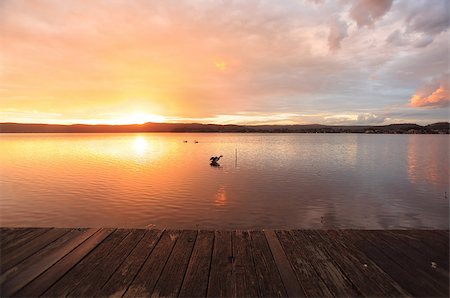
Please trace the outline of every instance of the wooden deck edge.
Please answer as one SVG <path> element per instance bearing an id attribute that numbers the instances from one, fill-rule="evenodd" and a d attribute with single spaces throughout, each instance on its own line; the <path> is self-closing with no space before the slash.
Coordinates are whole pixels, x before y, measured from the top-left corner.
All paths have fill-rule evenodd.
<path id="1" fill-rule="evenodd" d="M 289 297 L 302 297 L 306 296 L 306 295 L 297 278 L 282 247 L 274 230 L 264 230 L 265 235 L 280 274 L 287 293 Z"/>

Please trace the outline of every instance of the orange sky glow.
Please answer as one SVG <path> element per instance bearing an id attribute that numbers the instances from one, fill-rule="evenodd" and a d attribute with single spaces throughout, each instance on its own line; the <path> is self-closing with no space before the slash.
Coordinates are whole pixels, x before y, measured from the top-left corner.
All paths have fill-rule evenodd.
<path id="1" fill-rule="evenodd" d="M 437 0 L 431 5 L 418 1 L 363 0 L 359 1 L 279 1 L 149 1 L 145 0 L 111 1 L 3 0 L 0 5 L 0 122 L 48 123 L 127 124 L 150 122 L 183 122 L 255 124 L 301 124 L 312 123 L 335 124 L 384 124 L 396 122 L 428 123 L 447 120 L 449 103 L 448 64 L 448 2 Z M 426 17 L 429 22 L 424 23 L 421 17 Z"/>

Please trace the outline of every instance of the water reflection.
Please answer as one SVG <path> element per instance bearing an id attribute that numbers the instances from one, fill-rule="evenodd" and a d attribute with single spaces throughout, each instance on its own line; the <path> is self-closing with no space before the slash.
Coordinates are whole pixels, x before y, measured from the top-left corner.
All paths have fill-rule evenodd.
<path id="1" fill-rule="evenodd" d="M 149 145 L 148 141 L 143 137 L 141 136 L 139 136 L 135 138 L 133 143 L 133 147 L 136 154 L 141 155 L 145 154 L 147 152 Z"/>
<path id="2" fill-rule="evenodd" d="M 145 227 L 151 224 L 158 228 L 256 229 L 263 228 L 448 228 L 449 199 L 443 196 L 449 185 L 449 161 L 448 136 L 433 135 L 421 136 L 333 134 L 160 134 L 1 134 L 0 161 L 0 226 L 30 226 Z M 223 155 L 220 168 L 210 167 L 208 159 L 216 155 Z M 236 149 L 240 165 L 236 167 Z M 200 141 L 184 143 L 183 139 Z"/>
<path id="3" fill-rule="evenodd" d="M 429 136 L 424 136 L 410 135 L 408 141 L 408 166 L 407 170 L 409 179 L 414 184 L 428 183 L 436 185 L 443 185 L 448 184 L 449 170 L 449 143 L 444 143 L 438 142 Z M 424 139 L 430 139 L 428 140 L 424 142 Z"/>
<path id="4" fill-rule="evenodd" d="M 224 186 L 220 186 L 215 196 L 214 203 L 215 206 L 218 207 L 222 207 L 226 205 L 227 201 L 226 193 L 225 188 Z"/>

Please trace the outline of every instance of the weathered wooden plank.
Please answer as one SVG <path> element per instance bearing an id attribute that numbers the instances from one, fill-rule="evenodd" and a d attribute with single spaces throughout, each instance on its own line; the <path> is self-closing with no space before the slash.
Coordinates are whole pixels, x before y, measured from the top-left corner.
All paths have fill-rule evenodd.
<path id="1" fill-rule="evenodd" d="M 8 228 L 0 227 L 0 245 L 4 242 L 6 237 L 9 235 L 13 234 L 14 232 L 14 228 Z M 19 231 L 18 229 L 17 233 Z"/>
<path id="2" fill-rule="evenodd" d="M 2 248 L 7 246 L 10 242 L 15 240 L 34 230 L 38 230 L 38 228 L 1 228 L 0 233 L 0 245 Z"/>
<path id="3" fill-rule="evenodd" d="M 32 255 L 70 231 L 70 229 L 51 229 L 33 239 L 25 245 L 19 249 L 10 252 L 4 256 L 2 256 L 1 265 L 1 273 L 5 272 L 11 268 Z"/>
<path id="4" fill-rule="evenodd" d="M 353 286 L 352 284 L 340 269 L 340 267 L 335 264 L 324 248 L 326 245 L 321 238 L 316 237 L 311 231 L 305 230 L 301 231 L 297 230 L 292 232 L 299 243 L 304 243 L 302 249 L 305 255 L 310 261 L 315 270 L 324 282 L 331 293 L 332 292 L 333 296 L 348 296 L 352 297 L 361 295 Z"/>
<path id="5" fill-rule="evenodd" d="M 432 231 L 424 230 L 426 231 L 406 230 L 398 230 L 396 231 L 389 231 L 387 232 L 394 236 L 398 239 L 404 241 L 407 245 L 412 247 L 426 255 L 430 257 L 437 264 L 438 268 L 441 268 L 448 272 L 449 272 L 449 234 L 445 231 Z M 442 243 L 437 243 L 437 239 L 443 239 Z"/>
<path id="6" fill-rule="evenodd" d="M 11 296 L 21 288 L 45 271 L 76 247 L 83 242 L 97 231 L 97 229 L 73 229 L 58 239 L 36 253 L 22 262 L 14 266 L 2 275 L 0 279 L 2 294 L 7 296 Z M 7 280 L 8 282 L 2 283 Z"/>
<path id="7" fill-rule="evenodd" d="M 448 238 L 448 231 L 442 230 L 423 230 L 415 229 L 413 230 L 396 230 L 393 232 L 400 234 L 405 234 L 411 237 L 419 239 L 424 242 L 425 242 L 431 247 L 438 249 L 444 250 L 449 247 Z"/>
<path id="8" fill-rule="evenodd" d="M 288 296 L 284 286 L 279 272 L 263 231 L 250 231 L 251 239 L 251 244 L 254 262 L 259 285 L 262 296 L 279 297 L 283 297 Z"/>
<path id="9" fill-rule="evenodd" d="M 18 250 L 23 245 L 27 244 L 35 238 L 51 230 L 51 228 L 40 228 L 36 229 L 27 229 L 23 231 L 17 233 L 13 233 L 12 236 L 7 243 L 2 243 L 1 250 L 0 254 L 2 259 L 5 259 L 9 254 L 14 252 Z"/>
<path id="10" fill-rule="evenodd" d="M 411 262 L 416 264 L 417 268 L 430 276 L 430 277 L 444 288 L 448 290 L 449 284 L 449 272 L 440 266 L 442 266 L 440 255 L 431 250 L 427 250 L 427 246 L 420 243 L 415 243 L 415 241 L 405 241 L 402 237 L 397 235 L 397 233 L 389 231 L 380 231 L 380 237 L 382 237 L 384 241 L 390 243 L 394 247 L 402 251 L 411 261 Z M 448 253 L 446 257 L 448 260 Z"/>
<path id="11" fill-rule="evenodd" d="M 264 232 L 268 243 L 275 261 L 279 270 L 281 277 L 287 293 L 289 297 L 302 297 L 306 296 L 306 294 L 299 283 L 283 249 L 276 234 L 274 230 L 265 230 Z"/>
<path id="12" fill-rule="evenodd" d="M 304 243 L 299 243 L 289 231 L 276 231 L 278 238 L 299 281 L 307 296 L 318 297 L 331 297 L 332 295 L 328 288 L 321 278 L 317 273 L 311 263 L 311 260 L 308 259 L 304 252 Z"/>
<path id="13" fill-rule="evenodd" d="M 215 231 L 213 250 L 207 296 L 220 297 L 226 297 L 235 296 L 235 282 L 232 263 L 234 258 L 232 250 L 231 235 L 231 231 Z"/>
<path id="14" fill-rule="evenodd" d="M 108 281 L 95 296 L 101 297 L 121 297 L 125 292 L 152 251 L 161 236 L 162 231 L 158 230 L 147 230 L 146 233 L 142 239 L 126 259 L 114 273 Z"/>
<path id="15" fill-rule="evenodd" d="M 16 227 L 0 227 L 0 239 L 2 243 L 6 243 L 5 242 L 8 238 L 18 234 L 22 234 L 26 232 L 30 231 L 38 228 L 34 228 Z"/>
<path id="16" fill-rule="evenodd" d="M 78 232 L 78 230 L 71 229 L 65 234 L 45 247 L 41 249 L 37 252 L 31 256 L 25 259 L 24 261 L 20 262 L 8 270 L 2 273 L 0 277 L 0 284 L 4 284 L 5 281 L 13 279 L 25 269 L 29 267 L 29 266 L 33 266 L 36 262 L 41 260 L 43 256 L 49 255 L 52 252 L 62 244 L 72 238 L 75 231 Z"/>
<path id="17" fill-rule="evenodd" d="M 427 288 L 427 295 L 435 295 L 447 297 L 448 295 L 448 283 L 440 283 L 435 277 L 430 275 L 431 270 L 426 271 L 422 270 L 422 267 L 418 265 L 416 261 L 407 255 L 412 252 L 411 248 L 403 246 L 398 246 L 401 242 L 386 241 L 385 239 L 386 235 L 384 235 L 379 231 L 373 231 L 365 236 L 370 242 L 380 250 L 392 261 L 396 262 L 402 268 L 415 278 L 415 280 L 419 280 L 425 290 Z M 353 233 L 361 235 L 361 231 L 356 231 Z M 429 262 L 430 270 L 431 268 L 431 262 Z"/>
<path id="18" fill-rule="evenodd" d="M 436 233 L 440 235 L 441 236 L 440 239 L 443 239 L 444 244 L 448 246 L 449 244 L 448 239 L 449 241 L 450 230 L 446 229 L 448 230 L 429 230 L 431 233 L 432 234 Z"/>
<path id="19" fill-rule="evenodd" d="M 332 258 L 335 263 L 339 266 L 353 284 L 363 296 L 376 297 L 389 297 L 412 296 L 404 290 L 387 274 L 379 267 L 367 256 L 361 251 L 354 246 L 352 241 L 346 241 L 339 232 L 329 230 L 327 231 L 313 231 L 317 238 L 321 238 L 327 245 L 323 247 Z M 317 241 L 318 246 L 323 242 Z"/>
<path id="20" fill-rule="evenodd" d="M 251 237 L 249 231 L 234 231 L 232 234 L 232 247 L 234 259 L 233 265 L 236 283 L 236 297 L 252 297 L 261 296 L 258 283 L 256 276 L 256 269 L 254 263 L 251 242 Z"/>
<path id="21" fill-rule="evenodd" d="M 441 293 L 437 290 L 425 280 L 414 274 L 414 269 L 410 270 L 401 266 L 403 265 L 407 266 L 407 264 L 399 264 L 399 260 L 392 259 L 390 252 L 388 252 L 389 248 L 385 246 L 378 246 L 376 242 L 373 242 L 372 235 L 370 232 L 364 231 L 360 235 L 360 232 L 356 230 L 350 231 L 342 231 L 345 241 L 353 242 L 355 246 L 361 250 L 397 282 L 400 286 L 413 295 L 422 297 L 429 296 L 441 296 Z"/>
<path id="22" fill-rule="evenodd" d="M 188 266 L 180 293 L 180 297 L 203 297 L 207 295 L 208 282 L 211 260 L 214 238 L 214 231 L 207 231 L 201 230 L 198 234 Z"/>
<path id="23" fill-rule="evenodd" d="M 3 296 L 72 296 L 177 296 L 299 296 L 304 293 L 310 296 L 448 296 L 448 231 L 310 231 L 277 231 L 255 232 L 199 231 L 195 241 L 194 231 L 118 230 L 114 232 L 102 229 L 89 235 L 83 230 L 65 229 L 1 228 L 0 239 L 6 241 L 6 247 L 1 245 L 2 264 L 15 263 L 7 270 L 1 268 L 0 287 Z M 291 283 L 303 286 L 305 293 L 292 290 Z"/>
<path id="24" fill-rule="evenodd" d="M 26 228 L 22 228 L 6 227 L 0 227 L 0 240 L 4 240 L 4 238 L 5 236 L 15 232 L 17 232 L 21 230 L 23 230 Z"/>
<path id="25" fill-rule="evenodd" d="M 119 229 L 115 231 L 111 234 L 83 259 L 45 292 L 43 296 L 66 296 L 84 283 L 86 275 L 93 271 L 95 271 L 99 269 L 107 256 L 126 236 L 131 231 Z"/>
<path id="26" fill-rule="evenodd" d="M 115 271 L 132 251 L 143 237 L 146 231 L 141 229 L 136 229 L 130 231 L 122 241 L 112 248 L 108 255 L 104 257 L 102 261 L 96 269 L 86 273 L 83 280 L 77 288 L 70 292 L 69 296 L 78 297 L 94 296 L 108 280 Z"/>
<path id="27" fill-rule="evenodd" d="M 168 260 L 154 289 L 152 295 L 154 297 L 172 297 L 177 296 L 180 290 L 194 245 L 197 235 L 197 231 L 189 230 L 184 230 L 176 243 Z"/>
<path id="28" fill-rule="evenodd" d="M 47 290 L 65 274 L 78 263 L 115 230 L 113 229 L 101 229 L 70 252 L 50 268 L 29 283 L 23 288 L 14 296 L 23 297 L 40 296 Z"/>
<path id="29" fill-rule="evenodd" d="M 163 233 L 159 241 L 135 278 L 124 295 L 126 297 L 150 297 L 164 267 L 178 238 L 180 237 L 181 231 L 175 230 L 168 230 Z"/>

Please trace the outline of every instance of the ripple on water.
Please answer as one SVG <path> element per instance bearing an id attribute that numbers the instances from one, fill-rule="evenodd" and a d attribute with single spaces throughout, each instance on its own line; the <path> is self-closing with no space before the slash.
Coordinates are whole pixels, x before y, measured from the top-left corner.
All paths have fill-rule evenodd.
<path id="1" fill-rule="evenodd" d="M 319 135 L 297 134 L 150 134 L 26 134 L 19 136 L 3 135 L 0 151 L 1 212 L 0 224 L 11 226 L 102 226 L 191 228 L 230 229 L 275 228 L 448 228 L 449 199 L 444 196 L 449 187 L 449 151 L 448 136 L 430 135 L 383 135 L 379 136 L 338 134 Z M 210 156 L 223 154 L 220 168 L 210 167 L 208 161 Z M 198 144 L 182 143 L 182 139 L 199 140 Z"/>

